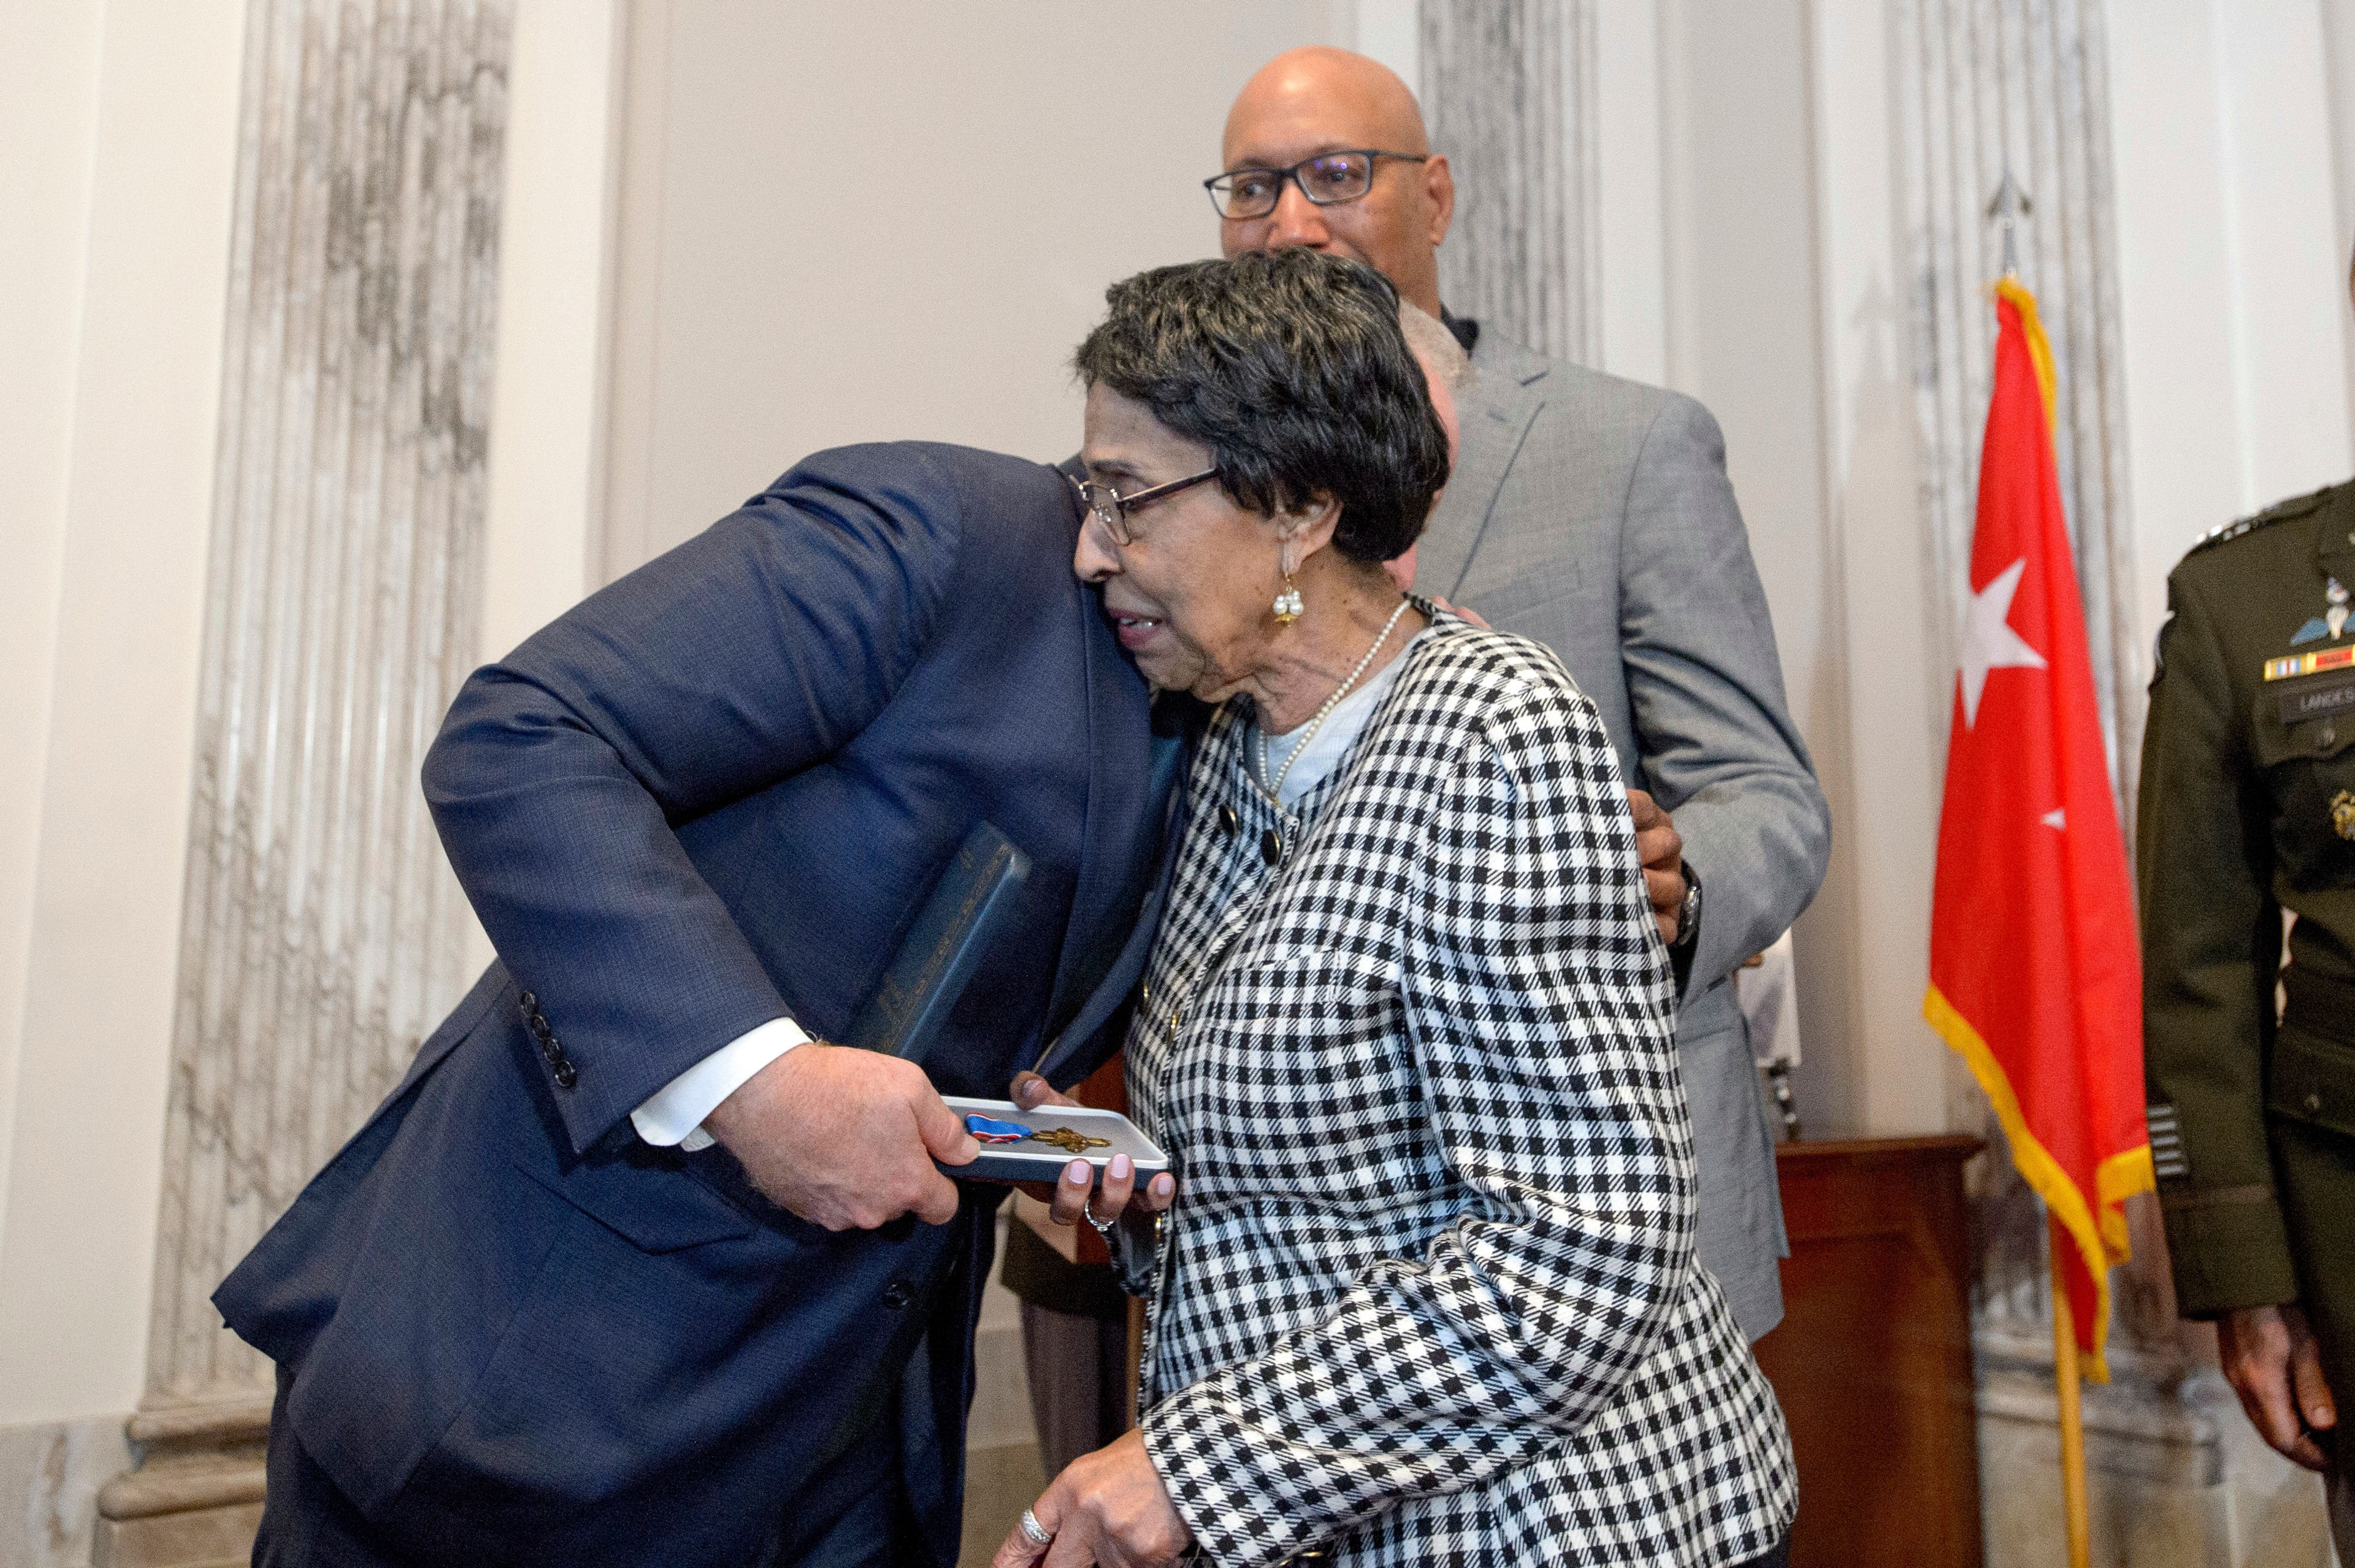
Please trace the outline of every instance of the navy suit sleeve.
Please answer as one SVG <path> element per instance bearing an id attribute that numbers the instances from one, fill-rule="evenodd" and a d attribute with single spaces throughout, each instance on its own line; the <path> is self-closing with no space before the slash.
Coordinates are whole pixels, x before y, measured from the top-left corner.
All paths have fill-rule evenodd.
<path id="1" fill-rule="evenodd" d="M 687 1066 L 786 1008 L 741 932 L 690 862 L 674 827 L 779 781 L 839 750 L 879 712 L 922 652 L 956 561 L 962 496 L 950 467 L 914 447 L 850 448 L 813 457 L 712 528 L 599 592 L 465 683 L 425 762 L 422 779 L 432 817 L 457 877 L 516 983 L 535 994 L 576 1075 L 555 1093 L 574 1148 L 584 1149 Z"/>

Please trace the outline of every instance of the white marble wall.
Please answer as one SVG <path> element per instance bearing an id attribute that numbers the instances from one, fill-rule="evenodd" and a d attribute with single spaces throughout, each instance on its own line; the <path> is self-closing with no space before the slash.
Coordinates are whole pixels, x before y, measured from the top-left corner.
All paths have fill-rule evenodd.
<path id="1" fill-rule="evenodd" d="M 1449 156 L 1456 185 L 1456 208 L 1448 241 L 1439 251 L 1442 295 L 1450 310 L 1546 354 L 1592 365 L 1601 363 L 1603 335 L 1598 139 L 1596 127 L 1597 25 L 1592 0 L 1421 0 L 1418 56 L 1423 102 L 1433 150 Z"/>
<path id="2" fill-rule="evenodd" d="M 0 1568 L 67 1568 L 91 1562 L 94 1499 L 102 1483 L 127 1467 L 131 1455 L 121 1418 L 104 1417 L 79 1421 L 0 1427 L 0 1497 L 22 1504 L 17 1517 L 0 1521 Z"/>
<path id="3" fill-rule="evenodd" d="M 492 356 L 510 5 L 498 0 L 256 0 L 250 14 L 213 534 L 146 1407 L 238 1400 L 268 1387 L 269 1366 L 223 1330 L 208 1297 L 222 1276 L 395 1081 L 424 1033 L 462 991 L 465 914 L 421 806 L 416 770 L 452 693 L 479 654 L 485 460 Z"/>
<path id="4" fill-rule="evenodd" d="M 2213 1368 L 2157 1384 L 2128 1373 L 2106 1388 L 2088 1389 L 2084 1410 L 2089 1522 L 2094 1562 L 2142 1568 L 2333 1568 L 2320 1480 L 2265 1448 Z M 1993 1568 L 2043 1568 L 2053 1562 L 2064 1532 L 2055 1396 L 2048 1354 L 2017 1355 L 1982 1341 L 1978 1404 L 1987 1563 Z"/>

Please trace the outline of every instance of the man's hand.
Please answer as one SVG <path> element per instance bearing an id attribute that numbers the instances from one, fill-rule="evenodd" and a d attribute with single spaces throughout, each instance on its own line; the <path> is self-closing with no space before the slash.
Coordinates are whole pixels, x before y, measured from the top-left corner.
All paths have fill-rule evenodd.
<path id="1" fill-rule="evenodd" d="M 1672 944 L 1678 935 L 1679 916 L 1686 888 L 1681 854 L 1682 841 L 1669 816 L 1645 790 L 1626 790 L 1636 832 L 1636 843 L 1646 880 L 1647 896 L 1663 942 Z"/>
<path id="2" fill-rule="evenodd" d="M 2221 1366 L 2255 1429 L 2269 1445 L 2300 1466 L 2319 1472 L 2327 1469 L 2328 1459 L 2314 1435 L 2336 1428 L 2335 1402 L 2323 1376 L 2318 1345 L 2300 1309 L 2295 1306 L 2233 1309 L 2218 1321 Z"/>
<path id="3" fill-rule="evenodd" d="M 1092 1563 L 1110 1568 L 1159 1568 L 1176 1562 L 1194 1539 L 1151 1462 L 1139 1430 L 1133 1429 L 1109 1445 L 1071 1462 L 1050 1484 L 1030 1509 L 1041 1527 L 1055 1537 L 1047 1548 L 1035 1544 L 1018 1523 L 994 1557 L 991 1568 L 1085 1568 Z"/>
<path id="4" fill-rule="evenodd" d="M 707 1130 L 735 1155 L 758 1189 L 786 1211 L 830 1231 L 874 1229 L 911 1211 L 929 1223 L 946 1223 L 959 1209 L 958 1189 L 933 1167 L 932 1159 L 957 1166 L 975 1159 L 980 1147 L 913 1063 L 878 1053 L 811 1041 L 787 1051 L 730 1094 L 705 1120 Z"/>

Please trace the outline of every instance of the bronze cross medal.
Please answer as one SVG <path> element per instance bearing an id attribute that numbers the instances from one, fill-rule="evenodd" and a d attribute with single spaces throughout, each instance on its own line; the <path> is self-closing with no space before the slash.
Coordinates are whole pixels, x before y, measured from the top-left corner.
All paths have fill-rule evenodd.
<path id="1" fill-rule="evenodd" d="M 1092 1147 L 1109 1147 L 1110 1139 L 1087 1136 L 1067 1127 L 1058 1127 L 1050 1129 L 1030 1131 L 1027 1139 L 1060 1147 L 1074 1155 L 1083 1155 Z"/>

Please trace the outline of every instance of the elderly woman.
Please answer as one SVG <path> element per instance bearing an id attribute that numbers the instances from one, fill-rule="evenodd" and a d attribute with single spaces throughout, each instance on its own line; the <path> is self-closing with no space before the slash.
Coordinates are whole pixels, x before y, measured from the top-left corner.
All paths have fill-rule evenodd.
<path id="1" fill-rule="evenodd" d="M 1178 1165 L 1178 1194 L 1143 1260 L 1151 1292 L 1139 1430 L 1065 1468 L 1007 1539 L 999 1564 L 1160 1563 L 1194 1546 L 1220 1564 L 1272 1564 L 1312 1551 L 1343 1563 L 1732 1564 L 1779 1561 L 1796 1492 L 1782 1416 L 1711 1279 L 1696 1265 L 1694 1161 L 1675 1056 L 1670 970 L 1651 919 L 1614 755 L 1593 709 L 1550 652 L 1401 593 L 1382 564 L 1410 549 L 1446 472 L 1445 442 L 1380 276 L 1353 263 L 1299 251 L 1161 269 L 1114 287 L 1109 317 L 1082 345 L 1089 512 L 1075 560 L 1148 678 L 1215 705 L 1191 765 L 1187 828 L 1125 1058 L 1133 1112 Z"/>

